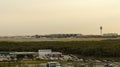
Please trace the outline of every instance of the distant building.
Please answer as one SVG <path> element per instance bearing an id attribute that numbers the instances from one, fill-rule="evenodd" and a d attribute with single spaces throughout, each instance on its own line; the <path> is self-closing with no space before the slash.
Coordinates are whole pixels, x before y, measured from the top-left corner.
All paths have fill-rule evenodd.
<path id="1" fill-rule="evenodd" d="M 62 57 L 62 53 L 60 52 L 52 52 L 52 50 L 50 49 L 42 49 L 44 50 L 40 50 L 38 51 L 39 57 L 37 58 L 42 59 L 47 59 L 54 60 L 58 60 Z"/>
<path id="2" fill-rule="evenodd" d="M 51 55 L 51 57 L 61 57 L 62 53 L 60 52 L 52 52 Z"/>
<path id="3" fill-rule="evenodd" d="M 48 62 L 47 65 L 47 67 L 61 67 L 60 63 L 58 62 Z"/>
<path id="4" fill-rule="evenodd" d="M 5 60 L 5 61 L 13 61 L 13 60 L 16 61 L 16 60 L 36 60 L 36 59 L 39 60 L 39 59 L 43 59 L 43 60 L 64 60 L 63 58 L 65 57 L 61 52 L 54 52 L 54 51 L 52 52 L 52 49 L 40 49 L 40 50 L 38 50 L 38 52 L 4 52 L 4 51 L 0 51 L 0 61 L 4 61 Z M 66 56 L 68 59 L 70 56 Z M 65 60 L 66 60 L 66 59 Z"/>
<path id="5" fill-rule="evenodd" d="M 41 49 L 43 50 L 38 50 L 39 59 L 40 58 L 41 58 L 47 55 L 52 53 L 52 50 L 50 49 Z"/>
<path id="6" fill-rule="evenodd" d="M 51 60 L 57 60 L 61 58 L 62 57 L 62 53 L 60 52 L 52 52 L 49 56 Z"/>
<path id="7" fill-rule="evenodd" d="M 116 33 L 107 33 L 103 34 L 103 37 L 118 37 L 118 34 Z"/>
<path id="8" fill-rule="evenodd" d="M 10 52 L 0 52 L 0 61 L 9 60 L 10 60 Z"/>
<path id="9" fill-rule="evenodd" d="M 37 57 L 37 52 L 11 52 L 10 55 L 13 55 L 13 58 L 17 58 L 19 60 L 26 60 L 33 59 L 36 55 Z"/>

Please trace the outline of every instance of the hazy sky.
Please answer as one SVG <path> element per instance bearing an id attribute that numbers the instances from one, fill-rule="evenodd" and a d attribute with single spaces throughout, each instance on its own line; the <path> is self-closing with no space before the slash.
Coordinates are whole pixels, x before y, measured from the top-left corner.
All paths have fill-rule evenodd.
<path id="1" fill-rule="evenodd" d="M 120 35 L 120 0 L 0 0 L 0 35 L 24 35 L 43 34 L 48 34 L 67 33 L 73 33 L 92 34 L 99 34 L 99 27 L 102 26 L 103 26 L 103 32 L 106 33 L 119 33 Z"/>

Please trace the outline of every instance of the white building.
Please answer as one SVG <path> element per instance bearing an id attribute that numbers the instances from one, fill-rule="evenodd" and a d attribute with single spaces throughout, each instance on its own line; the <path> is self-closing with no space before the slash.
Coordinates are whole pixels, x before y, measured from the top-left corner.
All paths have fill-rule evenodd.
<path id="1" fill-rule="evenodd" d="M 44 56 L 49 55 L 53 52 L 52 51 L 51 49 L 41 49 L 43 50 L 38 50 L 39 58 L 46 57 Z"/>

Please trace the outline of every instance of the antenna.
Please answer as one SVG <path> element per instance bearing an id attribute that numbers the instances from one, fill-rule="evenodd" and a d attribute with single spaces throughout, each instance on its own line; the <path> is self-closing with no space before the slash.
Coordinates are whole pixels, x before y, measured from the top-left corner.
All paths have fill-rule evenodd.
<path id="1" fill-rule="evenodd" d="M 102 35 L 102 31 L 103 27 L 101 25 L 100 27 L 100 35 Z"/>

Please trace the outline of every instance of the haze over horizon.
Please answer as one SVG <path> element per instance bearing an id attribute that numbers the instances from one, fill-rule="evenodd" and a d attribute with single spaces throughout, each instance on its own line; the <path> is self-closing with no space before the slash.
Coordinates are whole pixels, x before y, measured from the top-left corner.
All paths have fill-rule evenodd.
<path id="1" fill-rule="evenodd" d="M 99 29 L 100 26 L 103 26 L 103 33 L 116 33 L 120 34 L 120 30 L 119 32 L 120 26 L 120 0 L 0 0 L 0 36 L 19 35 L 25 35 L 44 34 L 56 34 L 72 33 L 91 34 L 100 34 Z"/>

